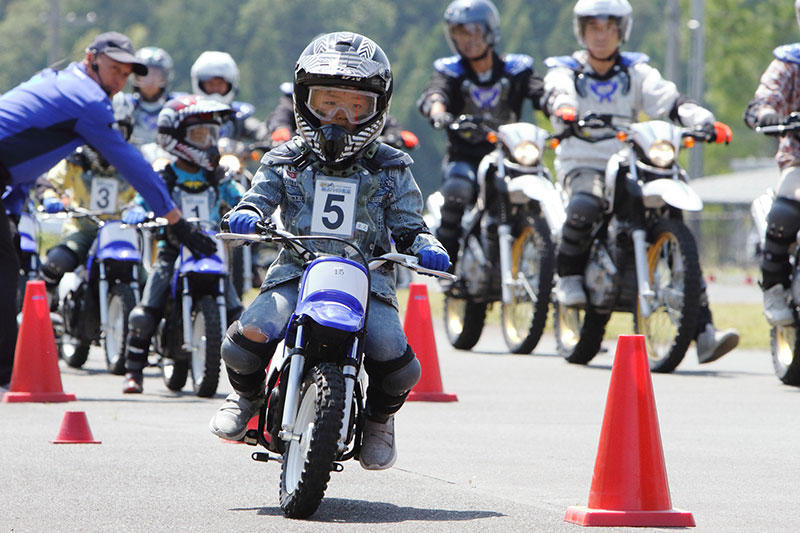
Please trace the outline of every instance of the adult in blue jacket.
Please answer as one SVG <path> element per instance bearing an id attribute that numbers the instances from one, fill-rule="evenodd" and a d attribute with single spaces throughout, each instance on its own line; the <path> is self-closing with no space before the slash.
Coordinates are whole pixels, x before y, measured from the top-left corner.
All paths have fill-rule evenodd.
<path id="1" fill-rule="evenodd" d="M 146 75 L 147 67 L 136 59 L 130 38 L 116 32 L 108 32 L 97 36 L 88 48 L 82 62 L 71 64 L 62 71 L 46 69 L 0 97 L 0 191 L 7 186 L 26 186 L 34 183 L 37 178 L 81 145 L 89 144 L 98 150 L 143 196 L 156 215 L 166 218 L 178 238 L 195 253 L 212 253 L 215 249 L 214 242 L 195 230 L 182 218 L 180 210 L 174 205 L 163 182 L 138 151 L 124 140 L 121 133 L 113 128 L 114 119 L 110 98 L 124 87 L 131 72 Z M 14 311 L 19 267 L 4 206 L 0 204 L 0 388 L 10 381 L 17 331 Z"/>

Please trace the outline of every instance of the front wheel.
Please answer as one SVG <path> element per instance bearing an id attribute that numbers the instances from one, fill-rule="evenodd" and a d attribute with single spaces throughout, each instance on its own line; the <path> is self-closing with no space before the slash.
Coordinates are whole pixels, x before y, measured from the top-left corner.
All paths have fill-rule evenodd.
<path id="1" fill-rule="evenodd" d="M 104 344 L 106 363 L 108 371 L 116 375 L 121 375 L 125 373 L 125 349 L 128 331 L 128 317 L 135 305 L 135 296 L 132 288 L 125 284 L 116 284 L 111 289 L 108 300 L 108 326 L 104 338 Z"/>
<path id="2" fill-rule="evenodd" d="M 789 326 L 780 326 L 771 328 L 771 352 L 774 369 L 777 376 L 784 384 L 796 386 L 800 386 L 800 343 L 800 335 L 798 335 L 798 326 L 794 324 Z"/>
<path id="3" fill-rule="evenodd" d="M 58 346 L 59 356 L 66 362 L 68 366 L 75 368 L 80 368 L 84 365 L 88 358 L 91 342 L 84 339 L 73 337 L 65 333 L 61 338 L 61 341 Z"/>
<path id="4" fill-rule="evenodd" d="M 651 372 L 671 373 L 682 360 L 697 331 L 701 285 L 701 274 L 695 240 L 688 228 L 680 220 L 664 219 L 657 222 L 651 232 L 647 259 L 650 284 L 655 296 L 652 313 L 645 318 L 637 304 L 635 324 L 637 333 L 642 333 L 645 337 Z"/>
<path id="5" fill-rule="evenodd" d="M 585 365 L 599 352 L 607 324 L 610 318 L 610 313 L 601 313 L 590 307 L 586 309 L 573 307 L 568 307 L 556 302 L 554 306 L 554 328 L 558 353 L 571 363 Z"/>
<path id="6" fill-rule="evenodd" d="M 545 327 L 554 272 L 555 253 L 548 226 L 544 219 L 538 216 L 532 219 L 532 224 L 526 227 L 512 245 L 512 257 L 511 272 L 512 276 L 511 301 L 501 303 L 502 329 L 505 341 L 510 352 L 518 354 L 530 354 L 539 341 Z"/>
<path id="7" fill-rule="evenodd" d="M 444 314 L 445 328 L 449 342 L 457 349 L 466 350 L 473 348 L 480 338 L 485 320 L 487 303 L 475 302 L 465 298 L 458 298 L 450 296 L 444 296 Z"/>
<path id="8" fill-rule="evenodd" d="M 192 317 L 191 360 L 191 374 L 194 392 L 201 397 L 210 397 L 214 395 L 218 386 L 220 367 L 220 355 L 222 336 L 220 313 L 214 297 L 207 295 L 202 297 L 196 305 Z"/>
<path id="9" fill-rule="evenodd" d="M 307 372 L 300 389 L 299 406 L 294 427 L 294 438 L 287 443 L 283 458 L 280 486 L 280 504 L 285 516 L 292 518 L 306 518 L 315 512 L 323 498 L 338 451 L 338 443 L 343 416 L 345 401 L 344 379 L 340 368 L 330 363 L 321 363 Z"/>

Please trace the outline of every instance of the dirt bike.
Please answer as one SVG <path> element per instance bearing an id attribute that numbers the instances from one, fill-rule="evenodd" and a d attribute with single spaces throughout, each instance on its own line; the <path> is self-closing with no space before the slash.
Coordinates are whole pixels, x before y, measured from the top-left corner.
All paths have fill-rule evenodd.
<path id="1" fill-rule="evenodd" d="M 565 307 L 556 301 L 555 332 L 558 350 L 570 363 L 587 364 L 599 351 L 607 323 L 613 311 L 625 312 L 634 314 L 634 330 L 645 336 L 650 369 L 655 372 L 671 372 L 679 365 L 697 331 L 702 281 L 695 238 L 682 220 L 683 211 L 701 211 L 702 199 L 688 186 L 688 176 L 676 161 L 681 147 L 692 147 L 695 141 L 712 142 L 713 138 L 705 131 L 688 129 L 658 120 L 630 124 L 630 118 L 590 114 L 570 126 L 558 139 L 576 135 L 586 142 L 594 142 L 614 138 L 625 142 L 628 146 L 609 160 L 605 176 L 605 194 L 608 208 L 601 222 L 594 227 L 590 257 L 583 277 L 589 303 L 584 307 Z"/>
<path id="2" fill-rule="evenodd" d="M 449 342 L 458 349 L 469 350 L 478 342 L 483 329 L 488 306 L 499 301 L 501 308 L 503 337 L 510 352 L 524 354 L 531 353 L 537 344 L 545 327 L 555 266 L 554 236 L 560 231 L 565 215 L 561 194 L 541 159 L 548 137 L 547 131 L 528 123 L 515 123 L 494 127 L 481 119 L 462 115 L 448 127 L 460 134 L 489 139 L 497 147 L 482 159 L 477 174 L 479 189 L 477 203 L 463 216 L 459 255 L 454 270 L 459 280 L 447 288 L 444 301 L 444 320 Z M 438 191 L 428 198 L 429 225 L 438 228 L 443 197 Z"/>
<path id="3" fill-rule="evenodd" d="M 180 245 L 164 315 L 157 328 L 154 340 L 155 351 L 161 356 L 159 362 L 164 383 L 171 391 L 180 391 L 191 374 L 193 392 L 199 397 L 212 397 L 216 392 L 219 380 L 221 343 L 227 326 L 226 290 L 228 273 L 224 246 L 219 241 L 217 251 L 209 256 L 195 257 L 186 246 Z M 207 236 L 215 236 L 214 232 L 209 229 L 211 223 L 205 223 Z M 164 224 L 150 226 L 151 230 Z M 197 223 L 197 219 L 187 219 L 191 222 Z"/>
<path id="4" fill-rule="evenodd" d="M 103 211 L 92 211 L 81 208 L 68 208 L 67 215 L 73 217 L 87 217 L 100 227 L 85 265 L 79 265 L 77 269 L 64 275 L 58 287 L 59 300 L 57 313 L 61 315 L 62 324 L 54 324 L 59 354 L 70 367 L 79 368 L 86 362 L 91 344 L 103 344 L 107 369 L 114 374 L 120 375 L 124 373 L 124 353 L 128 329 L 128 315 L 140 299 L 139 269 L 142 259 L 142 238 L 137 228 L 125 224 L 118 220 L 102 220 L 97 215 L 108 214 Z"/>
<path id="5" fill-rule="evenodd" d="M 773 365 L 775 373 L 784 384 L 796 386 L 800 386 L 800 320 L 798 320 L 798 304 L 800 298 L 800 236 L 798 235 L 789 250 L 791 269 L 790 275 L 792 300 L 790 304 L 796 321 L 789 326 L 771 326 L 770 331 L 770 346 Z M 760 249 L 763 250 L 767 227 L 767 217 L 776 197 L 774 190 L 770 188 L 763 194 L 754 200 L 751 206 L 751 212 L 759 238 Z M 754 128 L 756 132 L 767 134 L 791 134 L 800 131 L 800 114 L 791 114 L 784 124 Z"/>
<path id="6" fill-rule="evenodd" d="M 258 226 L 260 234 L 248 235 L 225 233 L 219 235 L 221 239 L 255 242 L 276 242 L 294 250 L 306 263 L 295 311 L 287 327 L 282 357 L 272 357 L 266 385 L 267 400 L 259 413 L 257 429 L 248 430 L 244 439 L 245 444 L 263 446 L 268 452 L 253 452 L 252 459 L 263 462 L 276 461 L 282 464 L 280 483 L 280 506 L 287 517 L 304 518 L 314 513 L 322 500 L 331 472 L 343 470 L 342 461 L 358 457 L 364 420 L 366 386 L 363 366 L 363 348 L 370 290 L 370 271 L 388 262 L 419 272 L 452 279 L 452 275 L 420 267 L 415 257 L 394 253 L 386 254 L 368 261 L 356 245 L 337 237 L 327 236 L 297 236 L 273 227 Z M 332 244 L 354 252 L 348 258 L 324 253 L 316 249 Z"/>

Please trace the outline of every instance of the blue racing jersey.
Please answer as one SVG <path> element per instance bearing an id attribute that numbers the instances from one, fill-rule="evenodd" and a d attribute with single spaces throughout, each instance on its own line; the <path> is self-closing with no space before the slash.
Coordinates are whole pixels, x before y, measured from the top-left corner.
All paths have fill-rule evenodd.
<path id="1" fill-rule="evenodd" d="M 102 154 L 144 198 L 157 216 L 164 215 L 175 207 L 164 183 L 134 146 L 126 142 L 120 132 L 112 127 L 115 121 L 110 100 L 100 86 L 88 76 L 83 64 L 73 63 L 61 71 L 46 69 L 0 97 L 0 161 L 11 176 L 11 185 L 31 184 L 42 174 L 83 144 L 89 144 Z"/>

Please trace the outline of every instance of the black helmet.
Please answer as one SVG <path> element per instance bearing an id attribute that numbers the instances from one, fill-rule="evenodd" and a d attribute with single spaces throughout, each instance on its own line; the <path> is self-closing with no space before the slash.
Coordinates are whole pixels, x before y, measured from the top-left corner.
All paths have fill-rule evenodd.
<path id="1" fill-rule="evenodd" d="M 348 32 L 336 32 L 318 36 L 302 52 L 295 66 L 293 95 L 295 116 L 299 133 L 317 156 L 330 166 L 336 168 L 344 167 L 368 145 L 378 137 L 384 126 L 393 88 L 391 66 L 383 50 L 373 41 L 359 34 Z M 344 105 L 335 104 L 327 109 L 314 108 L 315 94 L 322 91 L 334 91 L 353 99 L 354 106 L 346 109 Z M 326 113 L 334 114 L 344 110 L 348 127 L 328 123 L 323 125 L 321 121 Z"/>
<path id="2" fill-rule="evenodd" d="M 185 95 L 168 101 L 158 115 L 158 144 L 166 151 L 178 157 L 208 170 L 213 170 L 217 167 L 220 156 L 218 148 L 219 131 L 221 124 L 228 120 L 232 112 L 228 105 L 204 96 L 194 95 Z"/>
<path id="3" fill-rule="evenodd" d="M 445 27 L 445 33 L 448 44 L 454 53 L 461 55 L 451 33 L 456 27 L 471 24 L 479 24 L 483 26 L 484 35 L 487 45 L 493 48 L 497 47 L 500 41 L 499 28 L 499 14 L 495 5 L 489 0 L 455 0 L 449 4 L 444 13 Z"/>

